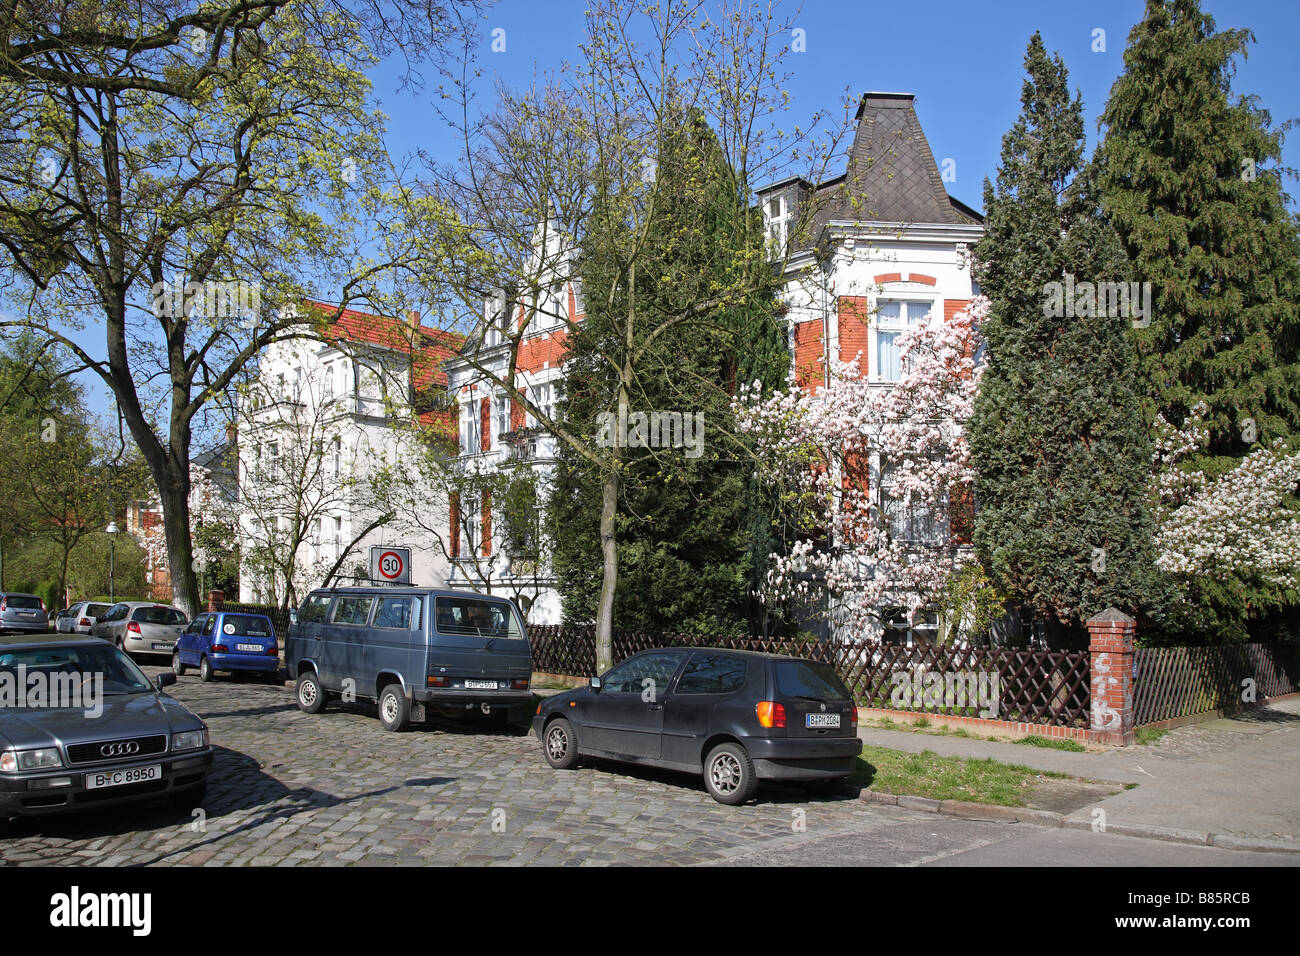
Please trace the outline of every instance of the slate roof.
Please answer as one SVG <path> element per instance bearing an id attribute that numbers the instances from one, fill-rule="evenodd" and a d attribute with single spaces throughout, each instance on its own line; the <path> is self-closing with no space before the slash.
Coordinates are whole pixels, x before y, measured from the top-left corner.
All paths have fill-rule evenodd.
<path id="1" fill-rule="evenodd" d="M 818 207 L 813 211 L 812 236 L 818 235 L 826 223 L 835 220 L 970 225 L 984 221 L 979 213 L 947 194 L 938 166 L 917 117 L 912 93 L 868 92 L 862 96 L 857 113 L 858 125 L 844 174 L 815 186 L 793 177 L 760 190 L 761 197 L 787 191 L 794 193 L 797 202 L 812 195 Z"/>

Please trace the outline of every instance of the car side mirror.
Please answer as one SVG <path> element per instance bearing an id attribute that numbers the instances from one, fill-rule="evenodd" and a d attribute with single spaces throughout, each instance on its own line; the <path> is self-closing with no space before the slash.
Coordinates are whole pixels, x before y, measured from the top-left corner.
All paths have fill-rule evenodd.
<path id="1" fill-rule="evenodd" d="M 172 685 L 177 682 L 177 676 L 173 673 L 165 672 L 155 675 L 155 684 L 157 689 L 161 691 L 164 687 Z"/>
<path id="2" fill-rule="evenodd" d="M 288 615 L 288 620 L 291 625 L 297 624 L 298 618 L 298 613 L 296 609 L 290 609 Z"/>
<path id="3" fill-rule="evenodd" d="M 601 679 L 600 677 L 593 677 L 589 679 L 589 685 L 592 690 L 599 692 L 602 686 Z"/>

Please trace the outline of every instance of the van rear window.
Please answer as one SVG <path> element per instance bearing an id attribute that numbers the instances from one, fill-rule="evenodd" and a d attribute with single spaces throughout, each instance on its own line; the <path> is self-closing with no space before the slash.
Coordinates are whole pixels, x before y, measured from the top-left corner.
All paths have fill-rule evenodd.
<path id="1" fill-rule="evenodd" d="M 5 600 L 8 607 L 13 608 L 41 610 L 40 598 L 21 595 L 9 595 Z"/>
<path id="2" fill-rule="evenodd" d="M 435 601 L 436 629 L 443 634 L 518 639 L 523 639 L 523 632 L 516 616 L 508 604 L 496 601 L 487 601 L 471 598 L 456 598 L 438 597 Z"/>

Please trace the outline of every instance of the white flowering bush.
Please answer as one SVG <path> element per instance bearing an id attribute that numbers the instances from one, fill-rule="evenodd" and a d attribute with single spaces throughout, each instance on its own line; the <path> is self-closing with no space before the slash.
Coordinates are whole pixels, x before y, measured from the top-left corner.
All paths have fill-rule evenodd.
<path id="1" fill-rule="evenodd" d="M 970 418 L 982 368 L 974 360 L 978 327 L 989 307 L 981 296 L 948 321 L 940 317 L 899 337 L 904 372 L 893 386 L 873 385 L 859 375 L 858 361 L 831 363 L 830 385 L 803 389 L 792 379 L 787 388 L 764 398 L 757 384 L 741 388 L 735 404 L 738 428 L 752 437 L 759 462 L 759 476 L 779 490 L 781 503 L 796 516 L 798 536 L 786 554 L 771 554 L 761 598 L 770 605 L 796 601 L 855 635 L 872 631 L 885 608 L 903 607 L 913 614 L 940 598 L 950 577 L 970 559 L 970 552 L 954 544 L 948 530 L 954 509 L 969 509 L 974 477 L 962 428 Z M 938 532 L 934 535 L 900 534 L 890 516 L 926 515 Z M 874 460 L 890 469 L 891 482 L 881 489 L 870 486 L 868 464 Z"/>

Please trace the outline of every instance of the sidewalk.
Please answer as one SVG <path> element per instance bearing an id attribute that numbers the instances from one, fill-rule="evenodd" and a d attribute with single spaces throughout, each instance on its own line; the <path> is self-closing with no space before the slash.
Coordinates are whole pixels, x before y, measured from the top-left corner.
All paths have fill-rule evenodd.
<path id="1" fill-rule="evenodd" d="M 1102 753 L 1078 753 L 1021 745 L 862 727 L 858 735 L 866 744 L 910 752 L 929 750 L 940 755 L 983 758 L 1086 778 L 1140 785 L 1068 815 L 1069 825 L 1091 825 L 1096 806 L 1105 811 L 1106 828 L 1142 831 L 1201 842 L 1224 846 L 1277 843 L 1300 851 L 1300 698 L 1271 703 L 1234 718 L 1222 718 L 1171 730 L 1153 745 L 1118 748 Z"/>

